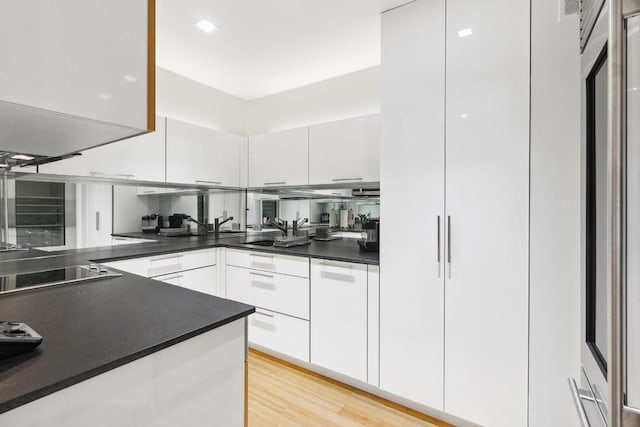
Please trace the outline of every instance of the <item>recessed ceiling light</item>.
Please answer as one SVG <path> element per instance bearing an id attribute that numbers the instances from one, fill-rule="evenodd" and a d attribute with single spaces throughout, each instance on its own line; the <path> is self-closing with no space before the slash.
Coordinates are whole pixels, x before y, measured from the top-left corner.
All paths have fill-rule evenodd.
<path id="1" fill-rule="evenodd" d="M 458 34 L 460 38 L 466 37 L 472 35 L 472 30 L 471 28 L 468 28 L 458 31 Z"/>
<path id="2" fill-rule="evenodd" d="M 35 159 L 34 158 L 34 157 L 26 155 L 20 154 L 18 154 L 11 157 L 11 158 L 15 160 L 23 160 L 27 161 Z"/>
<path id="3" fill-rule="evenodd" d="M 112 95 L 111 95 L 107 93 L 100 93 L 98 96 L 100 100 L 107 101 L 112 99 Z"/>
<path id="4" fill-rule="evenodd" d="M 465 113 L 463 113 L 462 115 L 461 113 L 461 118 L 466 118 L 469 116 Z"/>
<path id="5" fill-rule="evenodd" d="M 132 75 L 125 75 L 124 78 L 125 81 L 132 83 L 137 81 L 136 77 Z"/>
<path id="6" fill-rule="evenodd" d="M 196 23 L 195 26 L 201 30 L 207 33 L 209 33 L 217 29 L 216 25 L 204 19 Z"/>

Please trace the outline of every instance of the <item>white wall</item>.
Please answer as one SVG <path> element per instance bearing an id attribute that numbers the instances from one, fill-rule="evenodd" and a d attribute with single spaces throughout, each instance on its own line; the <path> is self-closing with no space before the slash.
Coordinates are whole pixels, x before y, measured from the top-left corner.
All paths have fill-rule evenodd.
<path id="1" fill-rule="evenodd" d="M 248 101 L 246 105 L 246 135 L 254 135 L 347 118 L 363 115 L 376 113 L 380 112 L 380 67 L 376 66 L 309 85 L 289 90 L 284 92 Z"/>
<path id="2" fill-rule="evenodd" d="M 160 115 L 211 128 L 236 135 L 245 135 L 245 101 L 215 89 L 169 71 L 158 67 L 156 71 L 156 112 Z"/>
<path id="3" fill-rule="evenodd" d="M 532 2 L 531 186 L 530 291 L 530 427 L 563 426 L 577 426 L 579 422 L 571 397 L 567 381 L 569 375 L 579 379 L 580 317 L 580 261 L 580 137 L 580 76 L 578 16 L 574 15 L 559 22 L 557 0 L 537 0 Z"/>

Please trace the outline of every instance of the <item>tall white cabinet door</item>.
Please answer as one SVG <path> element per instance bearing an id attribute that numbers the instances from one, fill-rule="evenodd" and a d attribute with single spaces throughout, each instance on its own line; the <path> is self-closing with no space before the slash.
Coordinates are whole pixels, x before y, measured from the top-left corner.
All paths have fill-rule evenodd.
<path id="1" fill-rule="evenodd" d="M 518 426 L 527 424 L 528 306 L 529 82 L 529 0 L 491 0 L 480 2 L 465 0 L 447 0 L 447 84 L 446 169 L 446 210 L 451 222 L 446 241 L 450 241 L 451 264 L 447 266 L 445 293 L 445 411 L 479 424 L 491 426 Z"/>
<path id="2" fill-rule="evenodd" d="M 308 184 L 308 132 L 308 127 L 293 129 L 249 137 L 249 187 L 257 187 L 304 185 Z"/>
<path id="3" fill-rule="evenodd" d="M 444 189 L 445 13 L 445 0 L 419 0 L 383 14 L 382 65 L 381 217 L 385 227 L 380 255 L 380 388 L 436 409 L 443 409 L 443 380 L 444 288 L 442 267 L 444 259 L 438 230 L 442 230 L 444 211 Z M 419 240 L 406 224 L 406 201 L 411 201 L 412 209 L 420 214 L 424 221 Z"/>
<path id="4" fill-rule="evenodd" d="M 238 187 L 240 182 L 240 149 L 242 137 L 187 123 L 172 119 L 167 119 L 167 182 L 190 184 L 215 185 L 226 187 Z"/>
<path id="5" fill-rule="evenodd" d="M 380 180 L 380 114 L 375 114 L 310 126 L 309 130 L 309 184 L 313 185 L 322 184 L 369 182 L 376 182 Z"/>
<path id="6" fill-rule="evenodd" d="M 311 317 L 310 322 L 311 344 L 311 363 L 324 367 L 356 379 L 366 382 L 368 373 L 367 364 L 368 341 L 367 316 L 367 265 L 311 259 Z"/>

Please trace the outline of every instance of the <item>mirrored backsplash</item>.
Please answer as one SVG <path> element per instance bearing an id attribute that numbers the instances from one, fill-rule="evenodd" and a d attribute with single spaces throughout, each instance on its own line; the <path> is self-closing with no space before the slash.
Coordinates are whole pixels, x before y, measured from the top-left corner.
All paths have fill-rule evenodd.
<path id="1" fill-rule="evenodd" d="M 290 224 L 299 219 L 308 219 L 303 227 L 330 227 L 358 230 L 361 223 L 370 219 L 378 219 L 380 215 L 380 197 L 356 195 L 352 190 L 293 190 L 273 194 L 241 190 L 219 189 L 146 187 L 105 182 L 31 180 L 26 176 L 8 180 L 7 200 L 9 229 L 7 243 L 30 247 L 36 247 L 51 251 L 106 246 L 128 242 L 117 238 L 118 235 L 141 239 L 157 239 L 157 228 L 172 228 L 170 220 L 173 215 L 189 216 L 203 223 L 213 224 L 216 217 L 222 222 L 227 219 L 220 227 L 220 231 L 257 231 L 268 230 L 270 221 L 280 218 Z M 199 229 L 195 223 L 189 223 L 191 232 Z"/>

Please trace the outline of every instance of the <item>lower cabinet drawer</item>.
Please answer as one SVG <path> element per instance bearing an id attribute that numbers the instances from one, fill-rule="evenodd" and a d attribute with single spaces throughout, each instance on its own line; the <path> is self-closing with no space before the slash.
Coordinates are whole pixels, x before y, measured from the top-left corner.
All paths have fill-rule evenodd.
<path id="1" fill-rule="evenodd" d="M 309 258 L 305 257 L 282 255 L 255 251 L 251 251 L 228 249 L 226 252 L 226 264 L 251 269 L 271 272 L 307 278 L 309 277 Z"/>
<path id="2" fill-rule="evenodd" d="M 153 277 L 153 279 L 192 290 L 211 295 L 217 296 L 217 266 L 210 266 L 202 268 L 179 272 L 166 275 Z"/>
<path id="3" fill-rule="evenodd" d="M 250 342 L 286 355 L 304 361 L 309 362 L 309 323 L 308 321 L 261 309 L 256 309 L 256 312 L 249 317 L 248 338 Z"/>
<path id="4" fill-rule="evenodd" d="M 251 270 L 239 267 L 227 266 L 227 298 L 266 309 L 308 320 L 309 316 L 309 279 Z"/>
<path id="5" fill-rule="evenodd" d="M 104 265 L 113 268 L 146 277 L 150 277 L 169 274 L 181 271 L 199 268 L 216 265 L 217 261 L 217 249 L 206 249 L 194 251 L 172 253 L 149 257 L 131 259 L 104 263 Z"/>
<path id="6" fill-rule="evenodd" d="M 205 250 L 191 251 L 162 255 L 155 257 L 151 257 L 147 258 L 149 262 L 149 268 L 147 272 L 148 277 L 154 276 L 209 266 L 216 265 L 217 259 L 217 249 L 207 249 Z"/>

